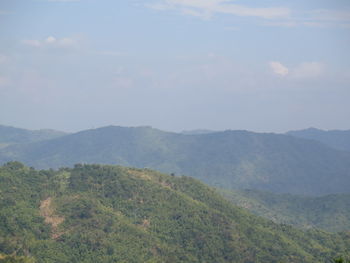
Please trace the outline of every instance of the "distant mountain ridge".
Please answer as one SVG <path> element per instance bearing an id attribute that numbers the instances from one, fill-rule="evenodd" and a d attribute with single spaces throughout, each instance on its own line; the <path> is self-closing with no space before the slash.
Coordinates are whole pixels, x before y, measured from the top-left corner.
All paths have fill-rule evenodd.
<path id="1" fill-rule="evenodd" d="M 114 126 L 100 128 L 79 132 L 44 141 L 10 146 L 0 151 L 0 163 L 15 160 L 22 161 L 28 165 L 40 168 L 56 168 L 64 166 L 72 166 L 76 163 L 91 163 L 114 164 L 143 168 L 147 167 L 165 172 L 188 175 L 199 179 L 211 185 L 232 189 L 257 189 L 280 193 L 287 193 L 311 195 L 320 195 L 336 193 L 348 193 L 350 188 L 350 153 L 335 150 L 318 142 L 280 134 L 256 133 L 245 131 L 228 131 L 194 135 L 187 135 L 161 131 L 148 127 L 131 128 Z"/>
<path id="2" fill-rule="evenodd" d="M 9 126 L 0 125 L 0 148 L 3 147 L 13 144 L 34 142 L 51 139 L 66 135 L 69 133 L 67 133 L 50 129 L 32 130 L 17 128 Z"/>
<path id="3" fill-rule="evenodd" d="M 331 147 L 336 149 L 348 151 L 350 152 L 350 130 L 332 130 L 326 131 L 314 128 L 310 128 L 304 130 L 290 131 L 285 134 L 293 136 L 300 138 L 310 139 L 318 141 L 323 143 Z"/>
<path id="4" fill-rule="evenodd" d="M 218 131 L 214 131 L 205 129 L 197 129 L 195 130 L 185 130 L 181 132 L 182 134 L 189 135 L 194 135 L 205 134 L 214 133 Z"/>

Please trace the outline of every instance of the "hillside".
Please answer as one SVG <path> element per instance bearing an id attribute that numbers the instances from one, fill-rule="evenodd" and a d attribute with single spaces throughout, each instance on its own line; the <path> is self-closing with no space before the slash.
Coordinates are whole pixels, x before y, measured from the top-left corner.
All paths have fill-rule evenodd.
<path id="1" fill-rule="evenodd" d="M 291 131 L 286 134 L 296 137 L 315 140 L 325 144 L 333 148 L 350 152 L 350 130 L 332 130 L 326 131 L 318 129 L 312 128 L 296 131 Z"/>
<path id="2" fill-rule="evenodd" d="M 37 263 L 63 262 L 228 262 L 306 262 L 328 262 L 339 255 L 350 256 L 350 233 L 332 234 L 315 230 L 304 232 L 285 225 L 278 225 L 251 214 L 225 200 L 212 189 L 192 178 L 168 176 L 146 169 L 125 168 L 120 166 L 76 165 L 74 169 L 45 170 L 37 171 L 16 162 L 7 164 L 0 168 L 0 254 L 26 256 L 31 263 L 34 259 Z"/>
<path id="3" fill-rule="evenodd" d="M 56 138 L 68 134 L 63 132 L 47 129 L 39 130 L 35 130 L 35 131 L 17 128 L 6 126 L 0 125 L 0 148 L 2 148 L 12 144 L 25 143 L 35 142 L 40 141 Z"/>
<path id="4" fill-rule="evenodd" d="M 38 168 L 55 168 L 65 166 L 71 166 L 75 163 L 91 163 L 116 164 L 141 168 L 147 167 L 170 173 L 189 175 L 199 179 L 211 185 L 231 189 L 257 189 L 274 192 L 313 195 L 320 195 L 336 193 L 348 193 L 350 188 L 350 153 L 335 150 L 315 141 L 296 138 L 286 135 L 255 133 L 244 131 L 229 131 L 195 135 L 187 135 L 165 132 L 147 127 L 131 128 L 109 126 L 102 128 L 84 131 L 41 142 L 10 146 L 0 151 L 0 162 L 4 163 L 12 160 L 17 160 Z"/>
<path id="5" fill-rule="evenodd" d="M 283 223 L 292 225 L 299 228 L 309 229 L 310 228 L 317 228 L 333 232 L 350 230 L 350 194 L 344 194 L 330 195 L 319 197 L 312 197 L 298 196 L 287 194 L 276 194 L 254 190 L 239 190 L 231 191 L 223 190 L 219 192 L 226 198 L 231 201 L 236 205 L 242 207 L 259 216 L 272 220 L 277 223 Z"/>

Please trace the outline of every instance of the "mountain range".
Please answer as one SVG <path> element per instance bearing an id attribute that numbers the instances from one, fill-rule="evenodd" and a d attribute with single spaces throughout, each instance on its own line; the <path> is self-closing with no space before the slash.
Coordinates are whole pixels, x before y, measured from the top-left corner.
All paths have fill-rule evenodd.
<path id="1" fill-rule="evenodd" d="M 188 135 L 161 131 L 148 127 L 126 127 L 110 126 L 61 136 L 47 140 L 10 145 L 0 150 L 0 162 L 4 163 L 15 159 L 35 168 L 47 168 L 70 167 L 77 163 L 90 163 L 113 164 L 142 168 L 150 168 L 165 172 L 195 177 L 210 185 L 227 189 L 255 189 L 279 193 L 285 193 L 309 195 L 320 195 L 340 193 L 348 193 L 350 188 L 350 152 L 337 150 L 314 140 L 299 138 L 288 135 L 268 133 L 256 133 L 245 131 L 228 131 Z"/>
<path id="2" fill-rule="evenodd" d="M 346 131 L 336 133 L 311 129 L 280 134 L 229 130 L 220 132 L 198 130 L 179 133 L 166 132 L 148 127 L 124 127 L 112 126 L 78 132 L 70 134 L 52 130 L 31 131 L 0 125 L 0 162 L 4 164 L 0 169 L 0 262 L 63 262 L 277 262 L 330 262 L 338 256 L 350 257 L 350 192 L 350 153 L 345 148 L 347 140 Z M 27 165 L 46 170 L 35 170 L 16 161 L 22 161 Z M 194 177 L 219 189 L 213 189 L 198 181 Z M 149 168 L 171 173 L 171 176 L 154 171 Z M 333 139 L 324 140 L 320 133 Z M 100 165 L 116 164 L 124 166 Z"/>
<path id="3" fill-rule="evenodd" d="M 11 127 L 9 126 L 0 125 L 0 148 L 1 148 L 14 144 L 23 143 L 27 143 L 41 141 L 56 138 L 65 135 L 69 134 L 64 132 L 49 129 L 33 130 L 35 131 L 24 129 Z"/>
<path id="4" fill-rule="evenodd" d="M 293 131 L 287 132 L 287 135 L 295 136 L 295 137 L 315 140 L 325 144 L 333 148 L 350 152 L 350 130 L 332 130 L 326 131 L 314 128 L 304 129 L 306 130 Z"/>

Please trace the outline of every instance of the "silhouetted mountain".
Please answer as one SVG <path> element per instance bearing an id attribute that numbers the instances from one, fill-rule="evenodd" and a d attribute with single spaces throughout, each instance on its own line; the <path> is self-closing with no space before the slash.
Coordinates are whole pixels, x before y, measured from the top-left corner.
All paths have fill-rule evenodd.
<path id="1" fill-rule="evenodd" d="M 212 185 L 232 189 L 258 189 L 282 193 L 317 195 L 336 193 L 348 193 L 350 188 L 350 153 L 335 150 L 315 141 L 297 138 L 285 135 L 255 133 L 244 131 L 229 131 L 195 135 L 187 135 L 165 132 L 147 127 L 135 128 L 116 127 L 111 126 L 102 128 L 84 131 L 50 140 L 27 144 L 10 146 L 0 151 L 0 161 L 18 160 L 35 167 L 42 168 L 55 168 L 65 166 L 71 166 L 75 163 L 92 163 L 117 164 L 142 168 L 147 167 L 170 173 L 181 174 L 192 176 Z"/>
<path id="2" fill-rule="evenodd" d="M 312 128 L 296 131 L 291 131 L 286 134 L 294 136 L 296 137 L 315 140 L 323 143 L 331 147 L 336 149 L 348 151 L 350 152 L 350 130 L 332 130 L 326 131 L 318 129 Z"/>

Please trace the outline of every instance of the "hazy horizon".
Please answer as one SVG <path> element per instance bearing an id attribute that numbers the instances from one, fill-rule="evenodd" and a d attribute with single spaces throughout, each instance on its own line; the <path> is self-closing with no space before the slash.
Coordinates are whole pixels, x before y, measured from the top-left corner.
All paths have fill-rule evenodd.
<path id="1" fill-rule="evenodd" d="M 266 130 L 259 131 L 243 129 L 230 129 L 230 128 L 218 130 L 202 128 L 191 129 L 169 130 L 163 129 L 149 125 L 137 125 L 133 126 L 133 125 L 129 126 L 114 124 L 105 125 L 96 127 L 95 126 L 84 129 L 74 130 L 55 129 L 50 127 L 38 128 L 31 128 L 9 125 L 8 125 L 0 123 L 0 126 L 4 126 L 9 127 L 22 129 L 34 131 L 47 130 L 52 130 L 69 133 L 77 133 L 83 131 L 94 129 L 98 129 L 103 128 L 110 127 L 137 128 L 141 128 L 146 127 L 159 130 L 166 132 L 182 133 L 201 132 L 219 132 L 231 130 L 234 131 L 245 131 L 259 133 L 269 133 L 284 134 L 288 132 L 305 130 L 314 129 L 324 131 L 350 131 L 350 129 L 321 129 L 317 127 L 307 127 L 299 129 L 293 129 L 279 132 Z"/>
<path id="2" fill-rule="evenodd" d="M 348 120 L 350 115 L 350 2 L 342 0 L 285 1 L 281 0 L 260 1 L 194 0 L 135 0 L 131 1 L 63 0 L 0 0 L 0 124 L 29 129 L 43 129 L 47 128 L 72 132 L 110 125 L 129 126 L 150 126 L 169 131 L 178 131 L 199 129 L 220 130 L 247 130 L 259 132 L 283 132 L 314 127 L 327 130 L 339 129 L 344 130 L 350 129 Z"/>

